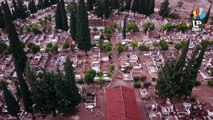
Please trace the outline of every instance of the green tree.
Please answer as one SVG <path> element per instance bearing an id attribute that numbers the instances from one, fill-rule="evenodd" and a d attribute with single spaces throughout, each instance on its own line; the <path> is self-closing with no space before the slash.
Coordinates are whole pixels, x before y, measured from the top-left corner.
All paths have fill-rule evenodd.
<path id="1" fill-rule="evenodd" d="M 131 47 L 135 48 L 136 47 L 138 46 L 138 41 L 136 40 L 132 40 L 130 43 Z"/>
<path id="2" fill-rule="evenodd" d="M 205 24 L 207 23 L 211 12 L 212 2 L 211 3 L 211 4 L 205 17 L 203 21 L 204 25 Z"/>
<path id="3" fill-rule="evenodd" d="M 176 76 L 180 75 L 180 71 L 177 71 L 174 69 L 176 64 L 175 65 L 175 61 L 169 61 L 171 62 L 166 62 L 164 67 L 163 67 L 159 73 L 158 78 L 157 84 L 156 86 L 157 94 L 161 97 L 165 99 L 168 98 L 170 98 L 171 101 L 173 98 L 179 97 L 178 94 L 179 96 L 179 92 L 181 88 L 181 86 L 180 82 L 177 78 L 176 80 Z"/>
<path id="4" fill-rule="evenodd" d="M 94 0 L 87 0 L 87 10 L 89 11 L 93 10 Z"/>
<path id="5" fill-rule="evenodd" d="M 105 84 L 106 80 L 102 77 L 100 77 L 99 80 L 100 87 L 103 88 L 101 87 Z"/>
<path id="6" fill-rule="evenodd" d="M 44 4 L 44 0 L 38 0 L 37 8 L 40 10 L 40 9 L 44 9 L 45 8 Z"/>
<path id="7" fill-rule="evenodd" d="M 187 24 L 184 22 L 182 22 L 180 23 L 175 27 L 180 31 L 185 32 L 188 28 Z"/>
<path id="8" fill-rule="evenodd" d="M 24 19 L 28 17 L 27 7 L 25 6 L 23 1 L 21 0 L 17 0 L 17 5 L 15 9 L 15 13 L 17 18 L 19 18 Z"/>
<path id="9" fill-rule="evenodd" d="M 30 10 L 30 13 L 36 13 L 37 12 L 37 8 L 35 4 L 35 1 L 33 0 L 31 0 L 28 5 L 28 9 Z"/>
<path id="10" fill-rule="evenodd" d="M 146 44 L 141 44 L 139 47 L 140 51 L 149 51 L 149 46 L 144 45 Z"/>
<path id="11" fill-rule="evenodd" d="M 91 48 L 91 43 L 90 34 L 89 25 L 88 16 L 86 8 L 84 1 L 85 0 L 79 0 L 78 3 L 77 21 L 77 39 L 78 47 L 80 50 L 84 50 L 87 54 L 87 50 L 88 52 Z"/>
<path id="12" fill-rule="evenodd" d="M 65 106 L 66 108 L 63 107 L 63 109 L 67 109 L 65 108 L 69 109 L 71 107 L 73 109 L 75 109 L 76 106 L 79 105 L 80 101 L 81 103 L 81 96 L 80 96 L 78 88 L 76 84 L 75 77 L 74 69 L 72 65 L 74 64 L 68 59 L 70 58 L 67 58 L 65 63 L 64 63 L 65 79 L 67 82 L 68 83 L 66 89 L 68 90 L 64 91 L 66 90 L 63 91 L 67 93 L 66 94 L 70 99 L 70 104 Z"/>
<path id="13" fill-rule="evenodd" d="M 0 54 L 1 54 L 6 51 L 7 47 L 8 48 L 7 44 L 4 43 L 0 41 Z"/>
<path id="14" fill-rule="evenodd" d="M 0 5 L 0 28 L 4 29 L 5 27 L 4 14 L 2 10 L 2 7 Z"/>
<path id="15" fill-rule="evenodd" d="M 127 27 L 126 29 L 127 20 L 127 16 L 125 15 L 124 19 L 123 32 L 123 37 L 125 40 L 126 36 L 126 31 Z"/>
<path id="16" fill-rule="evenodd" d="M 50 1 L 48 0 L 43 0 L 44 4 L 45 9 L 46 8 L 50 6 Z"/>
<path id="17" fill-rule="evenodd" d="M 164 0 L 161 4 L 160 11 L 159 10 L 159 15 L 163 17 L 163 18 L 168 17 L 171 11 L 171 8 L 169 6 L 169 1 L 168 0 Z"/>
<path id="18" fill-rule="evenodd" d="M 93 83 L 94 83 L 94 78 L 96 75 L 96 71 L 91 69 L 91 70 L 88 71 L 85 76 L 84 81 L 89 85 Z"/>
<path id="19" fill-rule="evenodd" d="M 10 42 L 10 46 L 12 53 L 13 58 L 14 60 L 15 70 L 17 74 L 18 79 L 19 79 L 21 95 L 23 99 L 25 110 L 30 113 L 33 113 L 32 107 L 32 103 L 31 94 L 27 85 L 26 81 L 24 79 L 22 74 L 24 73 L 26 65 L 27 57 L 23 49 L 23 43 L 20 41 L 14 25 L 12 22 L 11 14 L 7 5 L 2 2 L 2 6 L 5 14 L 4 17 L 5 21 L 5 25 L 8 33 L 8 37 Z"/>
<path id="20" fill-rule="evenodd" d="M 66 13 L 64 0 L 60 0 L 60 7 L 61 11 L 60 9 L 61 13 L 61 18 L 62 26 L 62 30 L 67 31 L 68 30 L 68 26 L 67 17 Z"/>
<path id="21" fill-rule="evenodd" d="M 132 6 L 131 9 L 134 13 L 139 11 L 139 1 L 141 0 L 133 0 Z"/>
<path id="22" fill-rule="evenodd" d="M 5 82 L 1 81 L 1 85 L 3 92 L 4 97 L 6 104 L 8 113 L 12 116 L 14 116 L 18 119 L 16 120 L 19 120 L 18 113 L 20 112 L 20 108 L 18 103 L 10 91 L 9 91 Z"/>
<path id="23" fill-rule="evenodd" d="M 176 27 L 171 23 L 167 23 L 161 26 L 162 31 L 163 30 L 166 31 L 170 31 L 174 29 Z"/>
<path id="24" fill-rule="evenodd" d="M 119 11 L 120 5 L 120 0 L 112 0 L 110 1 L 112 9 L 118 9 Z"/>
<path id="25" fill-rule="evenodd" d="M 76 6 L 77 6 L 76 3 L 72 3 L 72 8 L 69 9 L 71 9 L 70 20 L 70 33 L 73 40 L 76 40 L 75 36 L 76 38 L 77 28 L 76 21 L 77 23 L 76 11 L 77 13 Z"/>
<path id="26" fill-rule="evenodd" d="M 124 51 L 124 48 L 121 43 L 117 43 L 116 46 L 117 51 L 120 53 Z"/>
<path id="27" fill-rule="evenodd" d="M 162 50 L 168 50 L 169 47 L 168 42 L 167 42 L 164 40 L 160 40 L 159 44 Z"/>
<path id="28" fill-rule="evenodd" d="M 145 23 L 143 24 L 144 30 L 145 32 L 154 30 L 155 28 L 155 24 L 154 23 L 148 22 L 149 23 Z"/>
<path id="29" fill-rule="evenodd" d="M 57 4 L 57 0 L 50 0 L 50 2 L 53 6 L 53 4 Z"/>
<path id="30" fill-rule="evenodd" d="M 62 23 L 62 19 L 61 12 L 62 14 L 61 9 L 61 5 L 59 0 L 57 0 L 57 7 L 55 13 L 55 21 L 56 29 L 62 29 L 63 27 Z"/>

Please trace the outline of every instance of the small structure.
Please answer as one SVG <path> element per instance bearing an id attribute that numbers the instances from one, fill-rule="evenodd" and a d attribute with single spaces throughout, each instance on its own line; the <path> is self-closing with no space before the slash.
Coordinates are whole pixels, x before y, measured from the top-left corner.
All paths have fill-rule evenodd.
<path id="1" fill-rule="evenodd" d="M 139 111 L 136 100 L 136 98 L 135 94 L 134 89 L 123 86 L 115 86 L 111 88 L 109 88 L 107 89 L 106 94 L 106 110 L 107 114 L 106 116 L 106 120 L 141 120 L 141 115 L 140 117 Z"/>

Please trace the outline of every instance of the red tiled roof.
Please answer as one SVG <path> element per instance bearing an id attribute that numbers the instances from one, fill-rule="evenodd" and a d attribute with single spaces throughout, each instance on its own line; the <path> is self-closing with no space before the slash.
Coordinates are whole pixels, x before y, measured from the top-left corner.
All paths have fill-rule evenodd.
<path id="1" fill-rule="evenodd" d="M 106 94 L 106 104 L 107 120 L 141 120 L 140 118 L 139 111 L 136 100 L 136 98 L 135 94 L 134 89 L 122 86 L 118 86 L 113 88 L 107 89 Z"/>

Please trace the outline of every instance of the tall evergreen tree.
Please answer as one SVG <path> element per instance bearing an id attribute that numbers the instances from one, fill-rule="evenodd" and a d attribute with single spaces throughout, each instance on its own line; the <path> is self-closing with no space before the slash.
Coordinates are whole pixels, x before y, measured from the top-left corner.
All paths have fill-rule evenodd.
<path id="1" fill-rule="evenodd" d="M 87 0 L 87 10 L 89 11 L 93 10 L 94 0 Z"/>
<path id="2" fill-rule="evenodd" d="M 154 12 L 155 4 L 155 0 L 149 0 L 149 3 L 147 7 L 147 15 L 146 13 L 147 16 L 153 14 Z"/>
<path id="3" fill-rule="evenodd" d="M 94 3 L 95 9 L 95 14 L 99 17 L 103 18 L 104 12 L 104 5 L 103 0 L 97 0 L 95 4 Z"/>
<path id="4" fill-rule="evenodd" d="M 133 0 L 133 1 L 131 9 L 134 13 L 139 11 L 139 0 Z"/>
<path id="5" fill-rule="evenodd" d="M 44 4 L 45 8 L 49 7 L 50 5 L 50 1 L 48 0 L 44 0 Z"/>
<path id="6" fill-rule="evenodd" d="M 104 5 L 103 3 L 104 8 L 103 6 L 104 14 L 104 16 L 102 16 L 106 19 L 108 19 L 108 18 L 111 14 L 112 10 L 111 12 L 111 8 L 109 0 L 104 0 Z"/>
<path id="7" fill-rule="evenodd" d="M 9 91 L 5 82 L 1 81 L 1 85 L 3 92 L 4 97 L 6 104 L 8 113 L 12 116 L 14 116 L 18 119 L 16 120 L 19 120 L 18 113 L 20 112 L 20 108 L 18 103 L 10 91 Z"/>
<path id="8" fill-rule="evenodd" d="M 40 9 L 44 9 L 45 8 L 44 1 L 45 0 L 38 0 L 37 8 L 40 10 Z"/>
<path id="9" fill-rule="evenodd" d="M 71 8 L 71 12 L 70 16 L 71 14 L 70 19 L 70 33 L 73 40 L 76 40 L 77 26 L 76 24 L 77 20 L 76 11 L 77 13 L 76 9 L 76 5 L 74 2 L 72 7 L 74 8 Z"/>
<path id="10" fill-rule="evenodd" d="M 126 11 L 129 11 L 131 7 L 132 0 L 125 0 L 125 6 L 124 7 Z"/>
<path id="11" fill-rule="evenodd" d="M 55 13 L 55 24 L 56 22 L 55 26 L 56 24 L 56 29 L 62 29 L 63 26 L 62 23 L 61 8 L 60 2 L 61 1 L 57 0 L 58 2 L 57 3 L 57 7 Z"/>
<path id="12" fill-rule="evenodd" d="M 12 53 L 13 58 L 14 60 L 15 70 L 17 74 L 17 76 L 19 80 L 20 85 L 21 95 L 23 99 L 25 110 L 28 112 L 33 113 L 32 108 L 32 103 L 31 94 L 27 85 L 26 81 L 24 79 L 22 74 L 24 73 L 26 65 L 27 57 L 23 49 L 23 44 L 19 39 L 18 35 L 16 31 L 15 25 L 12 23 L 11 12 L 10 12 L 8 7 L 2 1 L 2 5 L 4 13 L 5 25 L 7 30 L 8 36 L 10 42 L 10 46 Z"/>
<path id="13" fill-rule="evenodd" d="M 79 93 L 78 87 L 77 87 L 75 79 L 75 75 L 74 70 L 72 65 L 73 63 L 68 59 L 70 58 L 67 58 L 65 63 L 64 63 L 65 79 L 66 80 L 67 80 L 69 87 L 70 89 L 71 87 L 70 91 L 68 91 L 71 99 L 71 103 L 70 105 L 72 106 L 69 106 L 75 108 L 75 106 L 77 106 L 81 101 L 81 97 Z"/>
<path id="14" fill-rule="evenodd" d="M 37 8 L 35 4 L 35 1 L 33 0 L 31 0 L 28 5 L 28 9 L 29 9 L 31 13 L 36 13 L 37 12 Z"/>
<path id="15" fill-rule="evenodd" d="M 65 6 L 64 0 L 61 0 L 60 3 L 61 19 L 62 25 L 62 30 L 67 31 L 69 29 L 68 26 L 67 18 Z"/>
<path id="16" fill-rule="evenodd" d="M 125 15 L 124 19 L 123 32 L 123 37 L 125 40 L 126 36 L 126 28 L 127 20 L 127 16 Z"/>
<path id="17" fill-rule="evenodd" d="M 165 99 L 168 98 L 170 98 L 171 101 L 173 98 L 177 98 L 180 97 L 179 94 L 179 92 L 181 88 L 180 80 L 176 79 L 176 77 L 180 75 L 180 71 L 177 71 L 173 68 L 175 68 L 175 61 L 173 60 L 174 61 L 166 62 L 165 64 L 161 71 L 159 73 L 158 78 L 160 79 L 158 79 L 156 87 L 157 93 L 159 96 Z"/>
<path id="18" fill-rule="evenodd" d="M 57 4 L 57 0 L 50 0 L 50 2 L 53 6 L 53 4 Z"/>
<path id="19" fill-rule="evenodd" d="M 4 29 L 5 27 L 4 14 L 2 10 L 2 7 L 0 5 L 0 28 Z"/>
<path id="20" fill-rule="evenodd" d="M 168 0 L 164 0 L 161 4 L 160 11 L 159 10 L 159 15 L 163 17 L 163 18 L 168 17 L 171 11 L 171 8 L 169 6 L 169 1 Z"/>
<path id="21" fill-rule="evenodd" d="M 111 5 L 112 9 L 118 9 L 119 11 L 120 5 L 120 0 L 111 0 L 110 3 L 111 1 Z"/>
<path id="22" fill-rule="evenodd" d="M 86 52 L 90 50 L 91 48 L 91 41 L 90 36 L 89 23 L 88 16 L 86 8 L 84 1 L 85 0 L 79 0 L 78 3 L 77 21 L 77 40 L 78 46 L 80 50 L 84 50 Z"/>
<path id="23" fill-rule="evenodd" d="M 205 17 L 203 21 L 204 25 L 205 24 L 207 23 L 211 12 L 212 4 L 212 2 Z"/>
<path id="24" fill-rule="evenodd" d="M 28 17 L 27 7 L 25 6 L 23 1 L 21 0 L 17 0 L 17 9 L 15 9 L 16 17 L 19 18 L 24 19 Z"/>

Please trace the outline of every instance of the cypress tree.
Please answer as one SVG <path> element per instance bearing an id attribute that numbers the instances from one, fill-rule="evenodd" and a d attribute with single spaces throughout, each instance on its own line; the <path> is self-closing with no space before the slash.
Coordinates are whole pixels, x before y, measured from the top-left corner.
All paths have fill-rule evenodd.
<path id="1" fill-rule="evenodd" d="M 184 66 L 185 66 L 185 62 L 186 60 L 189 47 L 189 45 L 190 41 L 188 40 L 187 39 L 186 43 L 183 48 L 182 51 L 181 55 L 178 60 L 176 64 L 176 70 L 182 69 L 181 70 L 181 72 Z"/>
<path id="2" fill-rule="evenodd" d="M 139 11 L 139 0 L 133 0 L 133 1 L 131 9 L 134 13 Z"/>
<path id="3" fill-rule="evenodd" d="M 35 6 L 35 1 L 33 0 L 31 0 L 28 5 L 28 9 L 29 9 L 31 13 L 36 13 L 37 11 L 36 4 Z"/>
<path id="4" fill-rule="evenodd" d="M 2 2 L 2 5 L 4 13 L 5 25 L 7 30 L 8 36 L 10 42 L 10 46 L 12 53 L 12 54 L 14 61 L 15 70 L 17 74 L 17 76 L 19 80 L 20 85 L 21 95 L 23 99 L 25 110 L 28 112 L 33 113 L 32 108 L 32 103 L 31 94 L 27 85 L 26 81 L 24 79 L 22 74 L 24 73 L 26 65 L 27 57 L 23 49 L 23 44 L 19 39 L 18 35 L 16 31 L 15 25 L 12 22 L 11 13 L 6 5 Z"/>
<path id="5" fill-rule="evenodd" d="M 61 19 L 62 25 L 62 30 L 67 31 L 69 29 L 68 26 L 67 17 L 66 13 L 64 0 L 61 0 L 60 3 Z"/>
<path id="6" fill-rule="evenodd" d="M 97 0 L 95 4 L 95 14 L 99 17 L 103 18 L 104 10 L 104 5 L 103 0 Z"/>
<path id="7" fill-rule="evenodd" d="M 12 116 L 14 116 L 18 119 L 16 120 L 19 120 L 18 113 L 20 112 L 20 108 L 18 103 L 10 91 L 9 91 L 5 82 L 1 81 L 1 85 L 3 92 L 3 93 L 5 100 L 7 108 L 8 113 Z"/>
<path id="8" fill-rule="evenodd" d="M 53 6 L 53 4 L 57 4 L 57 0 L 50 0 L 50 2 Z"/>
<path id="9" fill-rule="evenodd" d="M 125 40 L 126 36 L 126 28 L 127 16 L 125 14 L 124 20 L 123 33 L 123 37 Z"/>
<path id="10" fill-rule="evenodd" d="M 74 2 L 73 7 L 71 10 L 71 12 L 70 16 L 71 14 L 70 19 L 70 33 L 73 40 L 76 40 L 75 36 L 76 37 L 77 28 L 76 24 L 77 20 L 76 15 L 76 5 Z"/>
<path id="11" fill-rule="evenodd" d="M 89 11 L 93 10 L 93 8 L 94 0 L 87 0 L 87 10 Z"/>
<path id="12" fill-rule="evenodd" d="M 90 35 L 89 25 L 88 16 L 86 8 L 84 1 L 85 0 L 79 0 L 78 3 L 77 19 L 77 39 L 78 47 L 80 50 L 84 50 L 87 54 L 87 50 L 88 52 L 91 48 L 91 44 Z"/>
<path id="13" fill-rule="evenodd" d="M 155 4 L 155 0 L 149 0 L 149 3 L 147 7 L 147 14 L 146 15 L 148 16 L 154 13 Z"/>
<path id="14" fill-rule="evenodd" d="M 4 29 L 5 27 L 4 15 L 2 9 L 1 5 L 0 8 L 0 28 Z"/>
<path id="15" fill-rule="evenodd" d="M 119 5 L 120 0 L 111 0 L 110 3 L 111 1 L 112 9 L 118 9 L 118 11 L 120 7 L 120 3 Z"/>
<path id="16" fill-rule="evenodd" d="M 103 18 L 104 16 L 106 20 L 111 14 L 111 9 L 109 0 L 104 0 L 104 5 L 103 3 L 104 8 L 103 6 L 104 14 Z"/>
<path id="17" fill-rule="evenodd" d="M 160 11 L 159 10 L 159 15 L 163 17 L 163 18 L 168 17 L 171 11 L 171 8 L 169 6 L 169 1 L 168 0 L 164 0 L 161 4 Z"/>
<path id="18" fill-rule="evenodd" d="M 40 10 L 40 9 L 44 9 L 44 1 L 42 0 L 38 0 L 37 8 Z"/>
<path id="19" fill-rule="evenodd" d="M 72 90 L 71 89 L 69 96 L 70 94 L 71 103 L 71 107 L 75 108 L 75 106 L 77 106 L 81 101 L 81 97 L 79 93 L 78 87 L 77 87 L 75 79 L 75 75 L 74 70 L 72 65 L 73 63 L 68 59 L 70 58 L 67 58 L 65 63 L 64 63 L 65 79 L 66 80 L 68 81 L 69 85 Z"/>
<path id="20" fill-rule="evenodd" d="M 17 0 L 17 9 L 15 9 L 15 11 L 17 18 L 19 18 L 24 19 L 28 17 L 27 8 L 24 4 L 25 3 L 21 0 Z"/>
<path id="21" fill-rule="evenodd" d="M 125 3 L 126 1 L 125 10 L 128 11 L 129 11 L 131 6 L 132 0 L 126 0 Z"/>
<path id="22" fill-rule="evenodd" d="M 57 2 L 57 8 L 55 12 L 55 19 L 56 29 L 62 29 L 62 22 L 61 13 L 60 4 L 59 0 Z"/>
<path id="23" fill-rule="evenodd" d="M 46 8 L 50 6 L 50 1 L 48 0 L 44 0 L 44 7 Z"/>
<path id="24" fill-rule="evenodd" d="M 212 3 L 211 4 L 205 17 L 203 21 L 203 22 L 205 25 L 208 21 L 211 11 Z"/>

